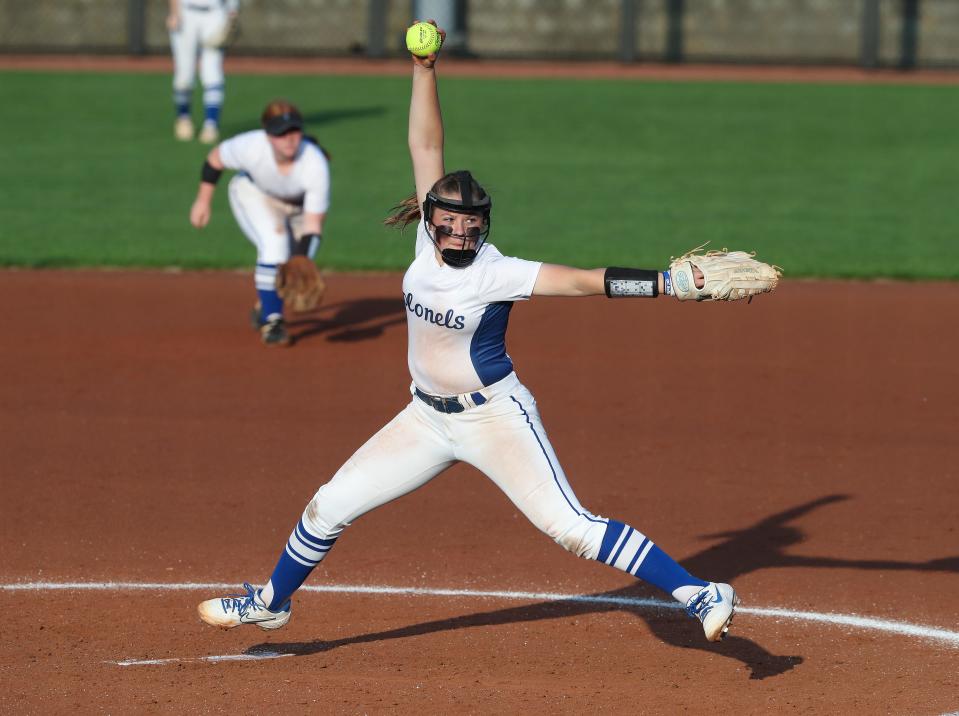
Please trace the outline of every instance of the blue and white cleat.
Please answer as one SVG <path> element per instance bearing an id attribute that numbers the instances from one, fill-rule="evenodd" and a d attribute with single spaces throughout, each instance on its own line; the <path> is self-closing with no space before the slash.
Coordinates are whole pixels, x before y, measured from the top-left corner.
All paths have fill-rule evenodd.
<path id="1" fill-rule="evenodd" d="M 198 605 L 199 616 L 205 623 L 226 629 L 234 628 L 242 624 L 254 624 L 262 629 L 268 630 L 279 629 L 289 621 L 291 614 L 291 603 L 289 599 L 278 611 L 270 611 L 260 599 L 258 591 L 248 583 L 244 583 L 245 595 L 240 594 L 206 600 Z"/>
<path id="2" fill-rule="evenodd" d="M 723 583 L 711 583 L 704 587 L 688 601 L 685 608 L 688 615 L 699 619 L 703 626 L 707 641 L 714 642 L 724 639 L 727 635 L 729 626 L 734 616 L 736 607 L 740 601 L 735 591 L 731 585 Z"/>

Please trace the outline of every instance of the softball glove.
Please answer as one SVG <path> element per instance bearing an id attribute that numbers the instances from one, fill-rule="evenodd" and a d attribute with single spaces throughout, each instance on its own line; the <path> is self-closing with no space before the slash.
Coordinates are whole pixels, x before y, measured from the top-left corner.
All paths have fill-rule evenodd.
<path id="1" fill-rule="evenodd" d="M 757 294 L 770 292 L 777 287 L 782 271 L 779 267 L 758 261 L 754 258 L 755 252 L 716 250 L 700 253 L 702 246 L 670 261 L 669 274 L 673 293 L 680 301 L 691 300 L 718 300 L 731 301 L 746 298 L 750 300 Z M 701 271 L 704 278 L 703 288 L 697 288 L 694 278 L 694 269 Z"/>
<path id="2" fill-rule="evenodd" d="M 325 293 L 326 285 L 313 260 L 306 256 L 296 255 L 278 267 L 276 285 L 278 294 L 291 309 L 296 312 L 304 312 L 314 310 L 320 303 Z"/>

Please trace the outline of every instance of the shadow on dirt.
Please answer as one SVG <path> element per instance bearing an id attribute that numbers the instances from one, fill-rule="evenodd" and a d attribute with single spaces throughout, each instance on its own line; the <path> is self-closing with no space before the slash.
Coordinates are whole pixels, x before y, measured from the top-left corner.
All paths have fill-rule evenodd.
<path id="1" fill-rule="evenodd" d="M 328 341 L 355 342 L 379 337 L 387 327 L 405 323 L 405 309 L 401 298 L 364 298 L 356 300 L 324 305 L 309 313 L 287 322 L 292 341 L 296 343 L 325 334 Z"/>
<path id="2" fill-rule="evenodd" d="M 645 621 L 651 631 L 664 642 L 679 648 L 698 649 L 739 661 L 749 670 L 750 679 L 760 680 L 787 672 L 804 662 L 800 655 L 775 655 L 750 639 L 732 635 L 720 644 L 705 643 L 699 623 L 687 617 L 681 610 L 615 604 L 554 601 L 507 608 L 433 621 L 330 641 L 261 644 L 250 647 L 246 653 L 273 652 L 306 655 L 322 653 L 347 645 L 418 636 L 426 634 L 472 627 L 491 626 L 618 611 L 631 613 Z M 829 504 L 846 500 L 850 496 L 837 494 L 823 497 L 770 516 L 745 529 L 714 535 L 705 535 L 703 539 L 725 538 L 722 542 L 681 561 L 691 574 L 704 574 L 717 581 L 734 582 L 739 576 L 762 569 L 801 566 L 934 571 L 959 571 L 959 558 L 949 558 L 920 563 L 795 556 L 784 554 L 784 550 L 803 541 L 805 535 L 800 528 L 790 523 L 812 511 Z M 625 588 L 591 595 L 602 599 L 663 597 L 640 581 Z"/>

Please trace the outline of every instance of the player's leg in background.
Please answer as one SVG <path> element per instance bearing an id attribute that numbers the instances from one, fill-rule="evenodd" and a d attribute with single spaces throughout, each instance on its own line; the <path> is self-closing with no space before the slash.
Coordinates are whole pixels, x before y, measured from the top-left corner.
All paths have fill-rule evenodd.
<path id="1" fill-rule="evenodd" d="M 452 451 L 442 425 L 442 415 L 415 400 L 364 444 L 312 498 L 292 532 L 269 580 L 259 595 L 267 609 L 275 610 L 283 607 L 312 571 L 326 556 L 345 527 L 364 514 L 424 485 L 452 464 Z"/>
<path id="2" fill-rule="evenodd" d="M 194 129 L 191 117 L 191 102 L 196 70 L 198 39 L 198 28 L 193 13 L 185 9 L 181 10 L 179 27 L 170 33 L 170 41 L 174 64 L 173 85 L 173 100 L 175 112 L 174 134 L 176 138 L 182 141 L 190 141 L 194 135 Z"/>
<path id="3" fill-rule="evenodd" d="M 497 484 L 532 523 L 566 549 L 581 557 L 597 560 L 656 586 L 686 606 L 712 584 L 690 574 L 643 533 L 622 522 L 595 516 L 581 505 L 570 486 L 545 432 L 533 397 L 522 385 L 510 395 L 501 396 L 485 405 L 462 414 L 456 425 L 462 429 L 457 457 L 476 466 Z"/>
<path id="4" fill-rule="evenodd" d="M 220 10 L 208 13 L 201 31 L 200 70 L 200 79 L 203 90 L 204 120 L 199 137 L 200 141 L 207 144 L 215 144 L 219 138 L 219 128 L 221 111 L 225 95 L 225 80 L 223 64 L 224 50 L 219 47 L 210 46 L 208 42 L 212 34 L 221 32 L 221 26 L 227 23 L 226 11 Z"/>
<path id="5" fill-rule="evenodd" d="M 235 218 L 243 233 L 256 246 L 257 258 L 254 274 L 254 282 L 258 298 L 257 304 L 259 308 L 255 319 L 259 325 L 264 342 L 271 345 L 289 343 L 283 323 L 283 302 L 276 290 L 277 267 L 288 260 L 290 253 L 289 241 L 285 218 L 272 207 L 269 197 L 257 187 L 247 175 L 241 173 L 234 176 L 228 187 L 229 202 Z"/>

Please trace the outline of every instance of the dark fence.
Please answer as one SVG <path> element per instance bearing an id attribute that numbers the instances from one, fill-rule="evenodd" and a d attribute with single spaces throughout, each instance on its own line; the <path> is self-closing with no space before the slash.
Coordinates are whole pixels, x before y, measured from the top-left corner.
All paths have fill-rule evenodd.
<path id="1" fill-rule="evenodd" d="M 449 50 L 480 58 L 561 59 L 728 63 L 857 65 L 866 67 L 959 68 L 959 0 L 434 0 L 241 0 L 241 34 L 230 51 L 237 55 L 340 55 L 393 56 L 403 52 L 403 31 L 413 16 L 441 16 L 451 31 Z M 0 0 L 0 52 L 161 54 L 169 51 L 164 21 L 169 0 Z"/>

